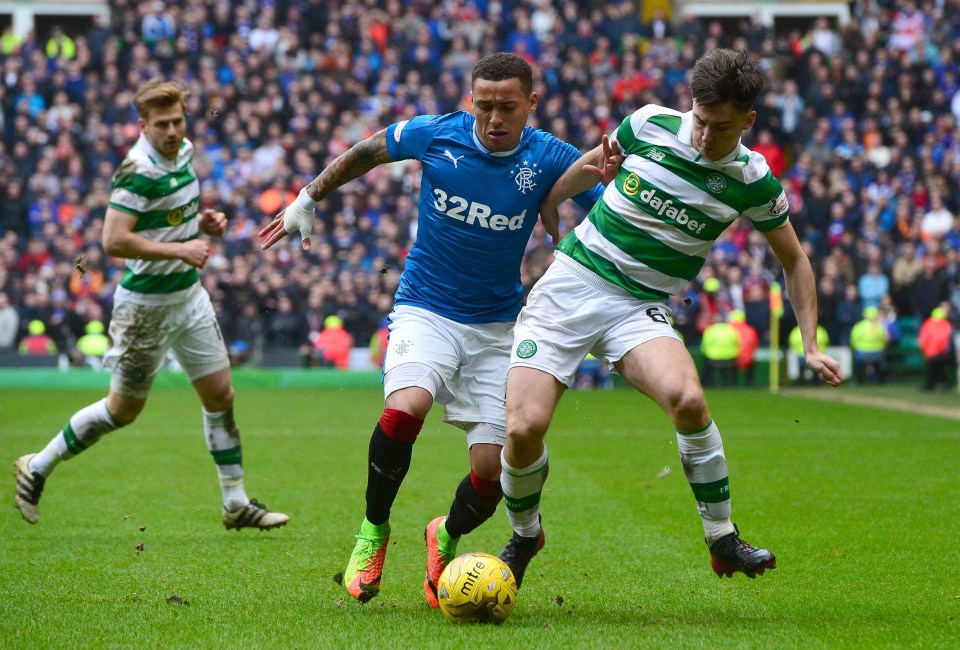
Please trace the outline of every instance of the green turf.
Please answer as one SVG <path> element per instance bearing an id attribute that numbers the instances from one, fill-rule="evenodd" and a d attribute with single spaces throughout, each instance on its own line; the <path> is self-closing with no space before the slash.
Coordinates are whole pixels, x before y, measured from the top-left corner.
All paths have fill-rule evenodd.
<path id="1" fill-rule="evenodd" d="M 445 510 L 467 465 L 462 435 L 432 414 L 417 445 L 414 462 L 392 516 L 393 533 L 381 595 L 364 606 L 351 601 L 331 577 L 343 569 L 361 518 L 368 435 L 383 402 L 378 390 L 244 390 L 237 401 L 249 494 L 292 516 L 287 528 L 266 532 L 226 532 L 220 523 L 216 474 L 200 432 L 199 406 L 189 390 L 157 389 L 140 420 L 57 469 L 42 499 L 40 524 L 26 525 L 12 505 L 12 460 L 41 447 L 76 409 L 100 397 L 99 391 L 0 391 L 0 423 L 7 506 L 0 509 L 0 647 L 248 648 L 255 647 L 719 648 L 956 647 L 960 642 L 960 571 L 957 493 L 960 424 L 953 420 L 755 392 L 717 391 L 709 395 L 730 462 L 735 517 L 745 538 L 776 551 L 780 568 L 758 579 L 719 580 L 710 570 L 699 519 L 679 465 L 670 424 L 648 401 L 628 391 L 569 393 L 563 400 L 550 434 L 551 476 L 542 499 L 548 545 L 530 567 L 514 616 L 503 626 L 452 626 L 423 602 L 422 527 Z M 502 507 L 494 519 L 461 543 L 460 550 L 498 551 L 510 533 Z"/>

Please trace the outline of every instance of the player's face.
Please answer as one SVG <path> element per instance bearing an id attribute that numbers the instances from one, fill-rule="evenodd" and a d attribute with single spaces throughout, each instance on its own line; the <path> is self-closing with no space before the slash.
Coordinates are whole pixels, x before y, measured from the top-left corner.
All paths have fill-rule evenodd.
<path id="1" fill-rule="evenodd" d="M 535 92 L 525 93 L 518 78 L 496 81 L 477 79 L 472 90 L 473 112 L 476 117 L 476 132 L 483 144 L 491 151 L 507 151 L 516 147 L 519 143 L 529 115 L 537 107 L 537 96 Z"/>
<path id="2" fill-rule="evenodd" d="M 701 155 L 712 161 L 720 160 L 732 152 L 739 142 L 742 132 L 751 128 L 756 118 L 756 111 L 742 112 L 731 102 L 710 106 L 701 105 L 694 102 L 693 113 L 692 145 Z"/>
<path id="3" fill-rule="evenodd" d="M 138 119 L 138 126 L 151 145 L 167 159 L 174 160 L 185 137 L 186 131 L 186 123 L 184 109 L 180 103 L 171 106 L 151 109 L 145 118 Z"/>

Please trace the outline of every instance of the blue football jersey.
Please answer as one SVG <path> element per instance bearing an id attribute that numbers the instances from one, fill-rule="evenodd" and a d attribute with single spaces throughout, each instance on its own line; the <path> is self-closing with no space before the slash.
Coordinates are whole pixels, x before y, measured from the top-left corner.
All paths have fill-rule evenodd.
<path id="1" fill-rule="evenodd" d="M 461 323 L 514 321 L 521 307 L 522 289 L 519 271 L 525 248 L 538 216 L 539 205 L 557 179 L 582 155 L 578 149 L 543 131 L 526 127 L 517 148 L 504 152 L 490 152 L 475 133 L 475 116 L 464 111 L 441 115 L 424 115 L 390 125 L 386 130 L 387 150 L 392 160 L 413 159 L 421 161 L 422 173 L 417 238 L 407 258 L 394 303 L 416 306 Z M 604 189 L 599 185 L 573 198 L 589 211 Z"/>

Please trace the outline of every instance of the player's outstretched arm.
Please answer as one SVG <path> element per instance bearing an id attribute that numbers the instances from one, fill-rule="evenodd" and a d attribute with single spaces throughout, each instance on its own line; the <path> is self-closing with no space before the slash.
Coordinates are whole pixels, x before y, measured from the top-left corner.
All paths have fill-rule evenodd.
<path id="1" fill-rule="evenodd" d="M 819 349 L 816 333 L 817 327 L 817 300 L 815 280 L 810 262 L 803 250 L 791 224 L 787 224 L 764 234 L 772 249 L 784 268 L 786 283 L 803 341 L 805 363 L 811 370 L 821 375 L 829 385 L 836 386 L 842 383 L 845 379 L 837 361 Z"/>
<path id="2" fill-rule="evenodd" d="M 540 218 L 546 231 L 551 237 L 555 246 L 560 239 L 558 206 L 566 200 L 597 185 L 595 175 L 586 169 L 589 166 L 601 165 L 605 167 L 602 156 L 604 155 L 604 143 L 582 156 L 574 162 L 554 184 L 542 201 L 539 207 Z"/>
<path id="3" fill-rule="evenodd" d="M 583 165 L 583 170 L 594 176 L 602 185 L 606 186 L 615 179 L 620 169 L 625 158 L 619 145 L 616 141 L 611 141 L 608 135 L 604 134 L 602 140 L 600 156 L 599 160 L 596 165 L 590 164 Z"/>
<path id="4" fill-rule="evenodd" d="M 266 250 L 288 235 L 296 232 L 300 232 L 303 250 L 310 250 L 310 238 L 317 204 L 332 191 L 349 182 L 362 176 L 375 167 L 392 161 L 387 151 L 385 129 L 356 144 L 335 159 L 312 181 L 302 189 L 296 200 L 277 214 L 273 221 L 262 229 L 259 234 L 262 240 L 260 250 Z"/>
<path id="5" fill-rule="evenodd" d="M 598 181 L 605 186 L 615 178 L 623 163 L 624 157 L 618 144 L 604 133 L 601 145 L 583 155 L 558 179 L 540 205 L 540 217 L 545 229 L 556 245 L 560 238 L 558 206 L 564 201 L 595 186 Z"/>

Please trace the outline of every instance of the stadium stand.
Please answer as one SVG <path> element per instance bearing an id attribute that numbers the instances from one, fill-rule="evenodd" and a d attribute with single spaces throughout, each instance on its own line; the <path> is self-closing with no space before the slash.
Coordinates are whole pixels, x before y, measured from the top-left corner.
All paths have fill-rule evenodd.
<path id="1" fill-rule="evenodd" d="M 418 167 L 408 162 L 378 169 L 323 202 L 309 254 L 292 241 L 264 254 L 258 251 L 256 231 L 334 156 L 387 124 L 420 113 L 440 113 L 468 106 L 469 72 L 480 54 L 503 49 L 520 53 L 534 64 L 541 99 L 534 123 L 587 150 L 635 109 L 649 101 L 689 109 L 685 72 L 701 52 L 716 46 L 747 48 L 763 64 L 768 80 L 755 128 L 744 139 L 771 159 L 791 198 L 792 218 L 820 278 L 821 319 L 835 341 L 847 340 L 851 315 L 889 294 L 884 314 L 891 327 L 924 319 L 935 305 L 947 304 L 955 329 L 960 323 L 960 1 L 860 0 L 849 3 L 849 21 L 808 16 L 774 23 L 753 17 L 657 16 L 647 20 L 633 1 L 435 0 L 186 0 L 168 1 L 112 0 L 107 21 L 37 19 L 32 30 L 18 34 L 11 23 L 0 36 L 0 166 L 0 288 L 20 315 L 16 347 L 31 320 L 43 321 L 59 349 L 70 349 L 90 320 L 109 321 L 111 295 L 123 267 L 104 255 L 99 242 L 111 173 L 137 135 L 130 99 L 135 86 L 156 74 L 180 81 L 190 89 L 191 128 L 204 206 L 222 208 L 231 219 L 228 234 L 217 244 L 204 278 L 232 346 L 257 352 L 241 358 L 290 362 L 334 314 L 356 341 L 369 341 L 389 309 L 404 257 L 417 233 Z M 697 282 L 672 304 L 686 342 L 696 346 L 702 330 L 701 310 L 742 310 L 765 342 L 769 335 L 767 291 L 779 272 L 758 234 L 746 226 L 729 228 Z M 550 240 L 539 226 L 529 244 L 522 280 L 528 289 L 550 263 Z M 909 369 L 915 365 L 911 334 L 905 332 L 890 354 Z M 563 231 L 573 227 L 583 212 L 565 205 Z M 721 286 L 708 297 L 701 287 L 706 278 L 717 278 Z M 787 308 L 782 334 L 794 327 Z"/>

